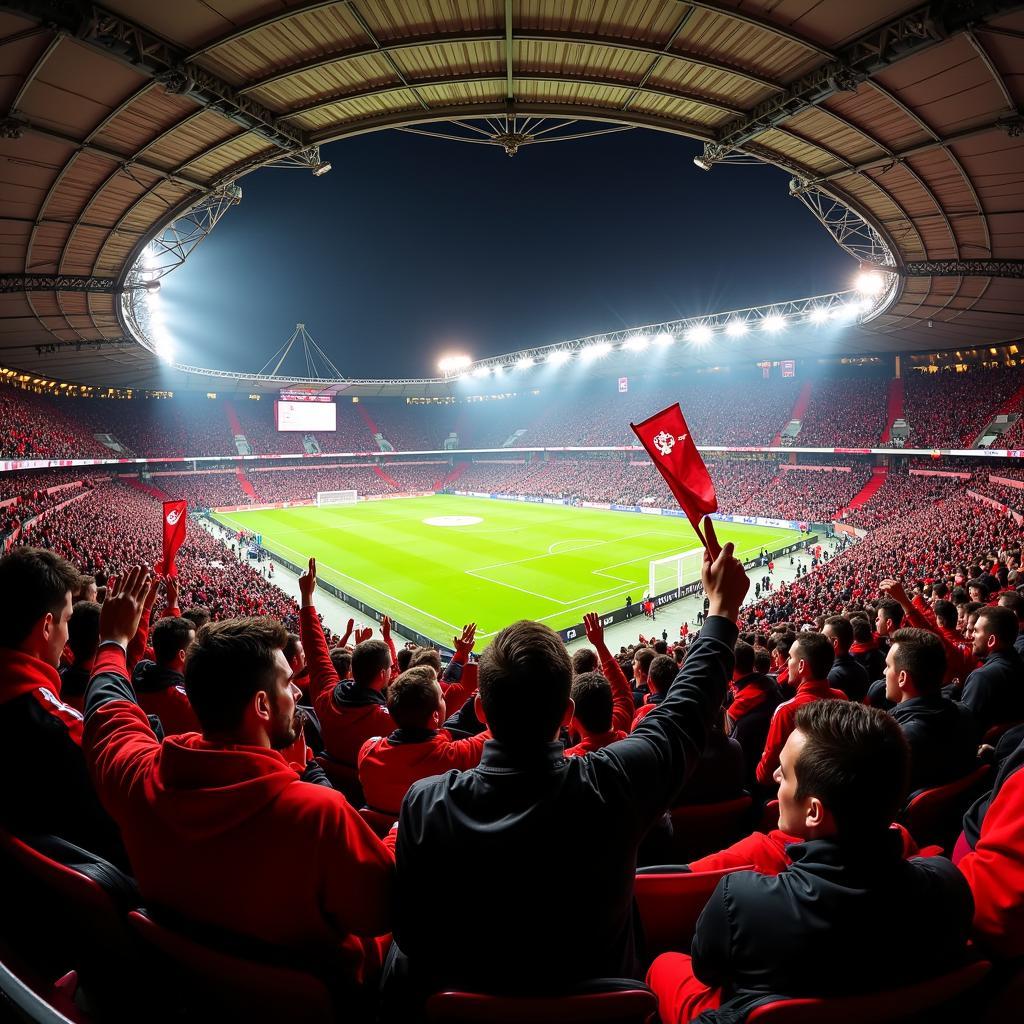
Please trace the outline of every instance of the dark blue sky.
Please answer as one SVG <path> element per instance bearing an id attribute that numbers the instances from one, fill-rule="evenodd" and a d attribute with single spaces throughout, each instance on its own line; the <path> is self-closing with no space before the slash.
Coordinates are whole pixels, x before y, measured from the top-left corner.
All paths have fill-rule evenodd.
<path id="1" fill-rule="evenodd" d="M 857 267 L 787 190 L 787 175 L 766 166 L 721 166 L 704 173 L 691 162 L 700 145 L 682 137 L 640 129 L 592 139 L 528 147 L 511 159 L 498 148 L 434 140 L 394 131 L 361 136 L 324 148 L 334 170 L 320 179 L 300 170 L 266 169 L 241 180 L 244 199 L 166 282 L 162 293 L 180 361 L 239 371 L 257 371 L 301 320 L 346 376 L 432 376 L 441 353 L 459 349 L 477 358 L 602 331 L 848 288 Z"/>

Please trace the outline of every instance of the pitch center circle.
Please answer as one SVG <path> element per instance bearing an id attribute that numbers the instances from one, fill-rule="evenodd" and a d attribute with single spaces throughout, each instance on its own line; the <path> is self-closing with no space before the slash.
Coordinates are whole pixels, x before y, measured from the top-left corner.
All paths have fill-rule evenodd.
<path id="1" fill-rule="evenodd" d="M 424 519 L 423 523 L 427 525 L 442 527 L 459 527 L 479 524 L 484 520 L 480 517 L 474 516 L 451 515 L 449 516 L 441 516 Z"/>

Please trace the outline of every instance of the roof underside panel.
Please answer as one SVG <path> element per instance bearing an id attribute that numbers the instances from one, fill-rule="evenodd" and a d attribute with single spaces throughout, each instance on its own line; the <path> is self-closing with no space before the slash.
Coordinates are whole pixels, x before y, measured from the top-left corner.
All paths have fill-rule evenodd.
<path id="1" fill-rule="evenodd" d="M 14 120 L 0 139 L 0 274 L 85 274 L 123 280 L 133 253 L 155 232 L 218 185 L 311 144 L 382 127 L 486 115 L 555 116 L 652 126 L 709 141 L 833 58 L 853 41 L 921 5 L 900 0 L 603 0 L 514 0 L 509 22 L 505 0 L 179 0 L 112 0 L 104 6 L 140 29 L 89 37 L 89 23 L 56 26 L 21 14 L 0 13 L 0 100 Z M 969 29 L 915 50 L 845 91 L 831 91 L 758 124 L 746 137 L 757 155 L 849 203 L 882 231 L 899 261 L 1020 258 L 1024 245 L 1024 144 L 1018 127 L 1024 99 L 1024 9 L 976 19 Z M 49 373 L 44 364 L 65 358 L 79 380 L 117 383 L 167 380 L 175 375 L 138 348 L 75 349 L 79 343 L 123 337 L 116 294 L 50 291 L 0 296 L 0 362 Z M 938 276 L 905 279 L 891 311 L 848 339 L 866 352 L 1005 341 L 1024 335 L 1024 302 L 1018 280 Z M 181 65 L 190 76 L 168 92 L 158 74 Z M 73 343 L 56 355 L 35 349 L 57 341 Z M 147 31 L 156 35 L 141 54 L 131 50 Z"/>

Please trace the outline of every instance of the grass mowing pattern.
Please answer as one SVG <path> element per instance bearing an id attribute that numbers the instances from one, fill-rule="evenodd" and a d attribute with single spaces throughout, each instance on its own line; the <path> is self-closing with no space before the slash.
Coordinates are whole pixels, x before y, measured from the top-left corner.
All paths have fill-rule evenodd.
<path id="1" fill-rule="evenodd" d="M 214 515 L 226 526 L 262 534 L 264 546 L 299 565 L 315 555 L 320 577 L 444 644 L 468 621 L 478 622 L 478 650 L 500 629 L 519 618 L 532 618 L 559 629 L 580 622 L 584 612 L 622 606 L 628 592 L 637 603 L 648 586 L 650 560 L 691 551 L 693 568 L 686 581 L 699 578 L 699 542 L 685 519 L 570 507 L 439 495 L 320 508 L 315 506 Z M 722 522 L 715 525 L 720 542 L 734 541 L 739 557 L 754 557 L 764 546 L 771 550 L 797 540 L 797 531 Z M 450 516 L 475 518 L 480 521 L 456 526 L 429 525 L 424 520 Z"/>

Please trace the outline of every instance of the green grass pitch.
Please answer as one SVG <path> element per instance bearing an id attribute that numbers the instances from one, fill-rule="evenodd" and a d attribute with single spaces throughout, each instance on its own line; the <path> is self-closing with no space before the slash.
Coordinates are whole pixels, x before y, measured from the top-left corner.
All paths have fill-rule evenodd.
<path id="1" fill-rule="evenodd" d="M 466 621 L 478 622 L 478 650 L 502 627 L 519 618 L 538 619 L 557 629 L 579 623 L 584 612 L 609 610 L 622 605 L 628 592 L 636 603 L 648 587 L 650 560 L 690 552 L 684 583 L 699 578 L 700 544 L 686 519 L 561 506 L 440 495 L 321 508 L 313 506 L 214 515 L 226 527 L 262 533 L 264 546 L 299 565 L 315 555 L 320 577 L 445 645 Z M 739 555 L 752 557 L 764 547 L 773 550 L 799 538 L 795 531 L 722 522 L 715 525 L 720 542 L 734 541 Z M 460 525 L 436 525 L 447 517 L 459 517 Z"/>

